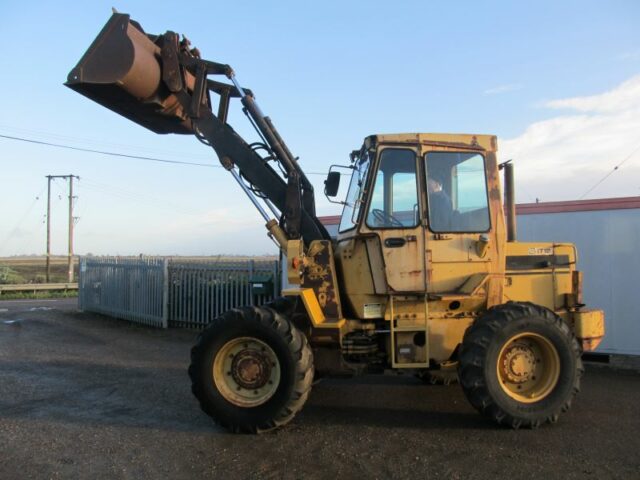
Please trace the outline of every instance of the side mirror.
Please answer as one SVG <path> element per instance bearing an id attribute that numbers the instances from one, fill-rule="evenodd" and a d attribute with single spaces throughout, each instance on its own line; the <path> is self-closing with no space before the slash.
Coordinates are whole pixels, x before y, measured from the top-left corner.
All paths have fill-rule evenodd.
<path id="1" fill-rule="evenodd" d="M 326 179 L 324 183 L 325 185 L 324 192 L 326 196 L 331 197 L 335 197 L 338 192 L 340 181 L 340 172 L 334 171 L 330 171 L 328 174 Z"/>

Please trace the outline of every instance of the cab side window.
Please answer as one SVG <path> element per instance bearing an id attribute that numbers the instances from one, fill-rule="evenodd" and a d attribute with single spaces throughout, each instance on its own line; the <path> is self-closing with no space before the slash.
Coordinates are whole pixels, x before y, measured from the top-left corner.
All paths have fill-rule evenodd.
<path id="1" fill-rule="evenodd" d="M 405 149 L 397 149 L 389 148 L 382 151 L 378 170 L 375 177 L 373 191 L 369 209 L 366 219 L 367 226 L 371 228 L 408 228 L 417 226 L 419 222 L 416 165 L 416 157 L 414 151 Z"/>
<path id="2" fill-rule="evenodd" d="M 490 223 L 484 157 L 478 153 L 460 152 L 430 152 L 426 154 L 427 192 L 429 227 L 433 232 L 487 232 L 490 228 Z"/>

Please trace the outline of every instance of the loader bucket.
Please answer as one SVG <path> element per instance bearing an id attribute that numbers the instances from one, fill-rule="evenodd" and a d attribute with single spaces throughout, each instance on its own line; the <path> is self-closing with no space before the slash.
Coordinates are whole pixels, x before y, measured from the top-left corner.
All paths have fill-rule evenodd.
<path id="1" fill-rule="evenodd" d="M 162 81 L 161 48 L 154 42 L 158 37 L 146 35 L 137 22 L 131 21 L 129 15 L 114 13 L 78 63 L 70 72 L 65 85 L 100 104 L 156 133 L 193 133 L 190 120 L 176 97 Z"/>

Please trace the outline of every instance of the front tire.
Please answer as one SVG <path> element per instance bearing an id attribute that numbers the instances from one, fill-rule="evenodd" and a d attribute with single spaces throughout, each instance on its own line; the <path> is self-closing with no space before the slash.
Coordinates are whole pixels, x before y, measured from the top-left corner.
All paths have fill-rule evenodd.
<path id="1" fill-rule="evenodd" d="M 257 433 L 267 431 L 288 423 L 303 406 L 309 394 L 314 375 L 313 356 L 305 336 L 281 314 L 268 307 L 243 307 L 226 312 L 212 322 L 198 337 L 196 345 L 192 348 L 189 374 L 192 384 L 192 391 L 200 403 L 201 408 L 219 424 L 232 432 Z"/>
<path id="2" fill-rule="evenodd" d="M 543 307 L 530 303 L 510 302 L 490 309 L 466 331 L 461 347 L 459 373 L 460 383 L 467 398 L 478 411 L 500 424 L 515 428 L 522 427 L 535 428 L 544 423 L 555 423 L 562 412 L 566 412 L 579 389 L 583 368 L 580 356 L 580 348 L 573 334 L 565 322 L 553 312 Z"/>

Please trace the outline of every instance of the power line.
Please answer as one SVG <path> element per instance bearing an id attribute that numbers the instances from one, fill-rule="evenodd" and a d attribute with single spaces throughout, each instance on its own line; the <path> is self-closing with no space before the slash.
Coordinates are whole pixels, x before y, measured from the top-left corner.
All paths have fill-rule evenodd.
<path id="1" fill-rule="evenodd" d="M 606 180 L 610 176 L 614 173 L 627 161 L 635 155 L 640 149 L 640 145 L 635 149 L 617 165 L 609 172 L 584 193 L 579 199 L 582 199 Z"/>
<path id="2" fill-rule="evenodd" d="M 196 214 L 198 213 L 183 206 L 173 204 L 163 199 L 156 197 L 133 192 L 117 187 L 112 186 L 89 180 L 85 177 L 83 177 L 84 187 L 99 193 L 110 195 L 120 199 L 136 202 L 156 207 L 164 206 L 165 209 L 169 209 L 184 214 Z"/>
<path id="3" fill-rule="evenodd" d="M 12 140 L 48 146 L 92 153 L 104 155 L 128 158 L 149 161 L 159 162 L 173 164 L 180 164 L 194 166 L 210 167 L 219 168 L 224 168 L 220 165 L 204 164 L 200 163 L 180 161 L 176 160 L 161 159 L 153 157 L 140 156 L 121 153 L 90 149 L 55 143 L 47 142 L 19 137 L 0 134 L 0 137 Z"/>
<path id="4" fill-rule="evenodd" d="M 52 176 L 52 183 L 57 189 L 60 193 L 58 195 L 58 200 L 62 200 L 63 196 L 66 197 L 67 193 L 57 181 L 56 183 L 56 179 L 61 177 L 56 177 Z"/>
<path id="5" fill-rule="evenodd" d="M 0 131 L 7 135 L 14 135 L 20 137 L 37 138 L 42 141 L 58 142 L 96 149 L 107 149 L 124 150 L 130 153 L 139 155 L 176 157 L 191 161 L 202 161 L 207 162 L 211 160 L 211 156 L 210 152 L 202 153 L 186 152 L 187 154 L 182 150 L 178 151 L 165 148 L 152 148 L 109 141 L 99 140 L 94 138 L 66 135 L 40 130 L 20 128 L 3 124 L 0 124 Z"/>
<path id="6" fill-rule="evenodd" d="M 220 165 L 206 164 L 201 163 L 164 159 L 153 157 L 133 155 L 121 153 L 72 146 L 58 143 L 48 142 L 21 137 L 0 134 L 0 138 L 53 147 L 85 152 L 118 157 L 135 159 L 139 160 L 181 165 L 196 166 L 214 168 L 224 168 Z M 307 172 L 306 175 L 326 175 L 325 173 L 319 172 Z"/>
<path id="7" fill-rule="evenodd" d="M 33 208 L 39 200 L 46 187 L 45 187 L 36 195 L 32 203 L 28 207 L 23 215 L 12 230 L 10 230 L 7 236 L 0 245 L 0 251 L 3 251 L 5 246 L 8 242 L 14 235 L 18 233 L 19 229 L 27 217 L 31 212 Z"/>

